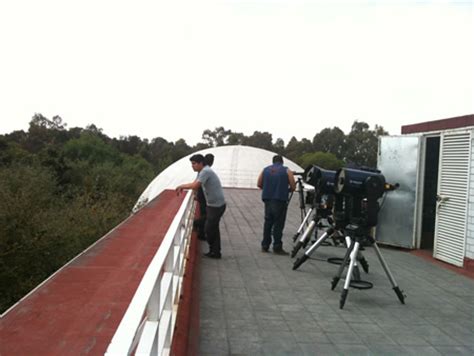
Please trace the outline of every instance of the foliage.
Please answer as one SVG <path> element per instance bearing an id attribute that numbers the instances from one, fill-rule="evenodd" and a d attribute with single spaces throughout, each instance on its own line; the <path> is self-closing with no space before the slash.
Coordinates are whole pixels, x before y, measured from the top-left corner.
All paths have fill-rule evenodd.
<path id="1" fill-rule="evenodd" d="M 213 131 L 212 131 L 208 129 L 203 132 L 202 137 L 204 141 L 207 141 L 208 145 L 212 147 L 221 146 L 225 144 L 227 138 L 230 133 L 230 130 L 225 130 L 224 127 L 218 127 Z"/>
<path id="2" fill-rule="evenodd" d="M 311 165 L 316 165 L 322 168 L 329 170 L 336 170 L 344 166 L 344 162 L 336 157 L 333 153 L 325 152 L 318 151 L 313 153 L 307 153 L 302 156 L 300 160 L 300 165 L 305 168 Z"/>
<path id="3" fill-rule="evenodd" d="M 346 137 L 343 131 L 337 127 L 331 128 L 326 128 L 321 131 L 315 135 L 312 142 L 313 144 L 313 149 L 316 151 L 332 153 L 336 157 L 343 160 L 346 149 Z"/>
<path id="4" fill-rule="evenodd" d="M 128 216 L 138 197 L 155 175 L 152 165 L 135 151 L 133 155 L 120 152 L 113 141 L 96 128 L 65 130 L 59 119 L 51 121 L 36 114 L 28 132 L 0 136 L 0 233 L 0 285 L 9 287 L 0 289 L 0 314 L 7 308 L 52 273 Z M 181 148 L 180 155 L 187 145 L 183 142 L 178 142 Z M 130 150 L 126 143 L 118 146 Z M 147 145 L 142 142 L 139 146 Z"/>
<path id="5" fill-rule="evenodd" d="M 375 130 L 370 130 L 368 123 L 355 121 L 352 126 L 351 131 L 346 139 L 346 150 L 345 159 L 346 163 L 351 163 L 359 166 L 376 167 L 377 161 L 378 136 L 389 134 L 381 127 L 377 126 L 376 125 Z"/>
<path id="6" fill-rule="evenodd" d="M 299 141 L 294 137 L 292 137 L 289 142 L 284 152 L 286 156 L 297 163 L 300 163 L 300 159 L 304 154 L 308 153 L 313 152 L 313 150 L 311 142 L 307 139 L 303 139 Z"/>

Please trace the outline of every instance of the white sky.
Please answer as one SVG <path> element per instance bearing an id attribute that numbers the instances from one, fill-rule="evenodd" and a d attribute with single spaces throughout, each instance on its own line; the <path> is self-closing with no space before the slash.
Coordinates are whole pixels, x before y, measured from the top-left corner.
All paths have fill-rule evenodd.
<path id="1" fill-rule="evenodd" d="M 135 135 L 145 138 L 163 137 L 171 142 L 183 137 L 189 145 L 200 142 L 202 131 L 220 126 L 249 135 L 256 131 L 267 131 L 287 142 L 293 136 L 310 139 L 323 128 L 337 126 L 347 133 L 354 120 L 381 125 L 392 134 L 398 134 L 402 125 L 474 113 L 474 28 L 473 1 L 388 1 L 214 0 L 121 1 L 117 0 L 0 0 L 0 134 L 26 128 L 36 111 L 50 118 L 57 114 L 71 127 L 83 127 L 93 123 L 110 136 Z"/>

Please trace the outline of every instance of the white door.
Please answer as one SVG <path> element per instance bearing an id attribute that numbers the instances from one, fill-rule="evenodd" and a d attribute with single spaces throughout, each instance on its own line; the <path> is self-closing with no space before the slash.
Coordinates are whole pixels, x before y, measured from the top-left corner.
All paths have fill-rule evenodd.
<path id="1" fill-rule="evenodd" d="M 470 131 L 464 131 L 456 133 L 444 133 L 441 137 L 440 160 L 438 184 L 437 207 L 436 215 L 434 249 L 433 253 L 434 257 L 457 266 L 463 266 L 465 250 L 468 196 L 471 146 Z"/>

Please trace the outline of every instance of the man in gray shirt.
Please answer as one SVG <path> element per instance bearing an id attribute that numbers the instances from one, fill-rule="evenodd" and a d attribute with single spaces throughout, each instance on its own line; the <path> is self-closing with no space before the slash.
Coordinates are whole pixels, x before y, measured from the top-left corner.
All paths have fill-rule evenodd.
<path id="1" fill-rule="evenodd" d="M 210 251 L 204 255 L 207 257 L 219 259 L 221 258 L 221 244 L 219 224 L 220 220 L 226 209 L 226 204 L 221 184 L 219 179 L 215 172 L 208 166 L 204 166 L 204 157 L 200 154 L 195 154 L 190 159 L 194 171 L 198 172 L 197 178 L 194 182 L 179 185 L 175 190 L 179 193 L 185 189 L 191 189 L 196 190 L 202 187 L 207 202 L 206 209 L 207 211 L 205 225 L 205 230 L 206 238 L 208 242 Z"/>

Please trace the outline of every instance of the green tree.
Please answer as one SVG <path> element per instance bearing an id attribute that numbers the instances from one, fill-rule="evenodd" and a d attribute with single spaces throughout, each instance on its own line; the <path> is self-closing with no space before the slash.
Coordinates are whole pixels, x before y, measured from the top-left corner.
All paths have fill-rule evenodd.
<path id="1" fill-rule="evenodd" d="M 281 138 L 277 138 L 276 142 L 275 140 L 274 148 L 273 150 L 277 153 L 281 155 L 284 155 L 285 151 L 285 144 L 283 139 Z"/>
<path id="2" fill-rule="evenodd" d="M 22 144 L 24 148 L 33 153 L 38 153 L 43 147 L 62 144 L 68 139 L 65 129 L 66 124 L 64 124 L 59 116 L 54 116 L 51 120 L 45 117 L 41 114 L 36 113 L 30 122 L 29 127 L 28 134 Z"/>
<path id="3" fill-rule="evenodd" d="M 304 154 L 300 159 L 300 165 L 305 168 L 311 165 L 316 165 L 322 168 L 329 170 L 336 170 L 344 166 L 344 161 L 340 160 L 333 154 L 329 152 L 322 152 L 318 151 L 318 152 Z"/>
<path id="4" fill-rule="evenodd" d="M 202 135 L 202 139 L 207 142 L 208 145 L 212 147 L 220 146 L 224 145 L 231 131 L 225 129 L 221 126 L 222 127 L 217 127 L 212 131 L 208 129 L 205 130 Z"/>
<path id="5" fill-rule="evenodd" d="M 172 163 L 173 163 L 172 154 L 173 144 L 169 142 L 163 138 L 158 137 L 151 140 L 149 147 L 149 161 L 152 165 L 156 174 L 160 173 L 162 171 Z"/>
<path id="6" fill-rule="evenodd" d="M 351 130 L 346 139 L 346 150 L 345 159 L 346 163 L 352 163 L 360 166 L 375 167 L 377 162 L 378 138 L 379 136 L 389 134 L 380 126 L 376 125 L 375 130 L 370 130 L 368 124 L 364 122 L 354 121 Z"/>
<path id="7" fill-rule="evenodd" d="M 230 132 L 227 138 L 227 144 L 230 145 L 242 145 L 245 138 L 245 135 L 242 133 L 234 132 Z"/>
<path id="8" fill-rule="evenodd" d="M 119 152 L 113 146 L 109 145 L 93 133 L 85 132 L 77 139 L 72 139 L 65 144 L 63 150 L 66 158 L 73 160 L 83 160 L 92 163 L 98 163 L 108 161 L 119 162 L 120 158 Z"/>
<path id="9" fill-rule="evenodd" d="M 32 166 L 14 164 L 8 167 L 0 168 L 0 223 L 0 284 L 4 287 L 0 288 L 0 312 L 4 310 L 57 268 L 55 260 L 57 237 L 50 234 L 49 226 L 55 218 L 54 213 L 57 204 L 56 187 L 54 175 L 47 169 L 38 165 Z"/>
<path id="10" fill-rule="evenodd" d="M 300 141 L 299 141 L 293 136 L 288 143 L 288 144 L 285 149 L 285 155 L 289 158 L 297 163 L 300 163 L 300 160 L 302 156 L 306 153 L 314 152 L 313 151 L 312 144 L 309 140 L 304 138 Z"/>
<path id="11" fill-rule="evenodd" d="M 313 147 L 314 151 L 328 152 L 334 154 L 337 158 L 342 159 L 344 158 L 346 141 L 346 137 L 343 131 L 337 127 L 331 128 L 326 128 L 322 130 L 314 136 L 313 141 Z"/>
<path id="12" fill-rule="evenodd" d="M 172 147 L 171 152 L 172 161 L 174 162 L 182 158 L 191 153 L 191 147 L 187 145 L 186 141 L 183 139 L 179 139 L 174 143 Z"/>
<path id="13" fill-rule="evenodd" d="M 265 132 L 255 131 L 254 132 L 251 136 L 245 137 L 243 138 L 242 143 L 245 145 L 253 147 L 260 148 L 271 151 L 273 148 L 273 141 L 272 136 L 269 132 Z"/>

